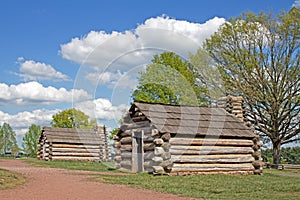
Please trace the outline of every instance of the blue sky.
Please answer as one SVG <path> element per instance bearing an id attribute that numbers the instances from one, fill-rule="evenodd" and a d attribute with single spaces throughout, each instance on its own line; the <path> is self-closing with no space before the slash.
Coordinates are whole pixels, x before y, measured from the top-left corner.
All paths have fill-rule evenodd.
<path id="1" fill-rule="evenodd" d="M 0 0 L 0 46 L 1 50 L 0 59 L 0 125 L 6 122 L 10 123 L 18 135 L 19 140 L 31 124 L 49 125 L 53 114 L 73 106 L 84 111 L 99 122 L 111 128 L 117 125 L 117 121 L 130 103 L 130 92 L 134 89 L 138 72 L 144 69 L 151 59 L 153 55 L 165 51 L 173 51 L 186 58 L 189 53 L 194 53 L 204 40 L 212 34 L 222 24 L 231 17 L 240 15 L 243 11 L 252 11 L 256 13 L 260 11 L 277 13 L 283 10 L 287 11 L 294 5 L 300 6 L 300 0 L 216 0 L 212 1 L 200 0 L 157 0 L 145 1 L 137 0 L 121 1 L 75 0 L 71 1 L 57 0 Z"/>

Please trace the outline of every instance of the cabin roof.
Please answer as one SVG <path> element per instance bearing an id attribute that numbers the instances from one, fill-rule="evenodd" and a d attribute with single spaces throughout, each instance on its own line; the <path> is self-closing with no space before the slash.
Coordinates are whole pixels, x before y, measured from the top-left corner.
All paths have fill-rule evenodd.
<path id="1" fill-rule="evenodd" d="M 163 133 L 168 133 L 193 135 L 196 133 L 199 135 L 214 136 L 218 135 L 219 136 L 244 137 L 254 137 L 255 135 L 252 129 L 248 127 L 240 120 L 222 108 L 200 107 L 183 106 L 167 105 L 155 103 L 133 102 L 130 110 L 132 111 L 136 108 L 143 113 L 158 130 Z"/>
<path id="2" fill-rule="evenodd" d="M 41 138 L 39 139 L 42 139 L 42 137 L 46 137 L 49 142 L 68 143 L 94 143 L 96 144 L 101 142 L 101 134 L 103 134 L 103 132 L 101 132 L 101 128 L 98 132 L 92 129 L 87 129 L 67 128 L 46 127 L 43 127 L 42 132 Z"/>

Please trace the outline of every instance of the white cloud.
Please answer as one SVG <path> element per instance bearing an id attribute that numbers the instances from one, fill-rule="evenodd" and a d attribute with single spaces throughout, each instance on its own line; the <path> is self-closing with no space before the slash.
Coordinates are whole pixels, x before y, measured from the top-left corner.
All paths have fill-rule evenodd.
<path id="1" fill-rule="evenodd" d="M 68 43 L 61 45 L 61 56 L 67 59 L 81 64 L 81 68 L 89 68 L 86 71 L 81 69 L 82 74 L 90 80 L 95 78 L 96 75 L 85 75 L 96 72 L 105 75 L 101 78 L 107 78 L 105 84 L 110 84 L 115 79 L 107 72 L 115 73 L 119 70 L 122 73 L 129 71 L 133 68 L 140 67 L 141 70 L 144 65 L 149 63 L 154 55 L 166 51 L 172 51 L 187 59 L 189 53 L 195 53 L 197 49 L 201 46 L 204 40 L 214 33 L 226 19 L 215 17 L 202 24 L 198 23 L 193 23 L 186 21 L 173 19 L 163 16 L 159 17 L 147 19 L 144 23 L 139 25 L 133 30 L 121 32 L 114 31 L 110 33 L 103 31 L 92 31 L 81 38 L 74 38 Z M 93 72 L 89 67 L 92 67 Z"/>
<path id="2" fill-rule="evenodd" d="M 51 80 L 64 81 L 68 81 L 69 79 L 69 77 L 68 76 L 57 71 L 50 65 L 44 63 L 38 62 L 31 60 L 24 61 L 24 58 L 18 58 L 18 61 L 20 65 L 20 72 L 21 72 L 20 76 L 23 77 L 24 77 L 25 80 Z"/>
<path id="3" fill-rule="evenodd" d="M 136 74 L 135 73 L 131 74 L 127 72 L 123 72 L 123 73 L 118 70 L 119 71 L 115 72 L 106 71 L 102 73 L 90 73 L 86 75 L 86 79 L 88 80 L 95 85 L 102 84 L 106 85 L 111 88 L 117 87 L 122 88 L 129 88 L 133 89 L 137 83 L 135 77 Z"/>
<path id="4" fill-rule="evenodd" d="M 16 131 L 16 134 L 23 134 L 27 131 L 29 126 L 32 124 L 34 124 L 42 126 L 49 126 L 52 119 L 52 116 L 60 111 L 60 110 L 57 109 L 53 110 L 39 109 L 31 112 L 26 111 L 17 113 L 13 115 L 0 111 L 0 125 L 3 125 L 4 122 L 9 123 L 12 128 Z"/>
<path id="5" fill-rule="evenodd" d="M 300 8 L 300 0 L 295 0 L 292 6 L 292 7 L 296 7 Z"/>
<path id="6" fill-rule="evenodd" d="M 127 111 L 128 107 L 127 105 L 123 104 L 117 106 L 113 106 L 111 102 L 107 99 L 99 98 L 98 99 L 82 102 L 75 105 L 74 107 L 82 111 L 89 116 L 94 119 L 103 120 L 117 120 L 121 119 L 125 112 Z"/>
<path id="7" fill-rule="evenodd" d="M 57 88 L 51 86 L 45 87 L 39 83 L 32 81 L 34 82 L 21 83 L 17 85 L 8 85 L 4 83 L 0 83 L 0 105 L 8 105 L 6 104 L 15 105 L 21 105 L 44 104 L 50 104 L 62 102 L 69 102 L 86 100 L 92 98 L 86 91 L 77 89 L 67 90 L 65 88 L 61 88 L 57 89 Z"/>

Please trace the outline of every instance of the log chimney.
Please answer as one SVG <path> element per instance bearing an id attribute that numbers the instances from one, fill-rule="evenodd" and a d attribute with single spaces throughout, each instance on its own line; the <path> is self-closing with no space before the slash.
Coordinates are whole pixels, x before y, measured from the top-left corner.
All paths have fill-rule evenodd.
<path id="1" fill-rule="evenodd" d="M 236 116 L 237 118 L 246 123 L 247 122 L 246 117 L 246 113 L 244 105 L 244 101 L 242 96 L 227 96 L 225 97 L 221 97 L 217 102 L 217 107 L 224 108 L 227 112 Z"/>

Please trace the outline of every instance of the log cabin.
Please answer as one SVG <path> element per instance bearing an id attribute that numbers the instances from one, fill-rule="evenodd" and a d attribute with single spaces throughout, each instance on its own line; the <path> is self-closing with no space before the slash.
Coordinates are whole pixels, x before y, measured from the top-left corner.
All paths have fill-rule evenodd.
<path id="1" fill-rule="evenodd" d="M 245 111 L 240 111 L 228 112 L 233 103 L 236 108 L 242 109 L 243 105 L 237 105 L 237 103 L 242 103 L 242 99 L 231 97 L 221 99 L 221 103 L 218 103 L 218 107 L 198 107 L 167 105 L 155 103 L 138 102 L 138 101 L 133 102 L 120 127 L 118 133 L 114 138 L 115 157 L 114 157 L 116 168 L 133 172 L 149 172 L 155 174 L 179 175 L 220 173 L 231 174 L 262 174 L 262 165 L 260 149 L 262 143 L 251 127 L 247 126 L 241 114 Z"/>
<path id="2" fill-rule="evenodd" d="M 66 160 L 89 161 L 109 161 L 109 148 L 105 126 L 99 126 L 98 128 L 92 129 L 54 128 L 56 127 L 43 127 L 39 141 L 38 159 L 45 160 Z"/>

